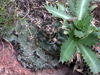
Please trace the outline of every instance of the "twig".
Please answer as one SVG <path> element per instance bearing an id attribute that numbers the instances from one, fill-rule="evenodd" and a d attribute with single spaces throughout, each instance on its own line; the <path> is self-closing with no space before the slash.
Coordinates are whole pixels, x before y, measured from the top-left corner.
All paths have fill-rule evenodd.
<path id="1" fill-rule="evenodd" d="M 98 29 L 91 20 L 90 22 L 93 23 L 91 25 L 97 29 L 98 31 Z"/>
<path id="2" fill-rule="evenodd" d="M 3 56 L 4 54 L 4 44 L 1 39 L 1 42 L 3 46 Z"/>
<path id="3" fill-rule="evenodd" d="M 77 17 L 74 17 L 70 19 L 66 19 L 70 22 L 71 22 L 75 19 L 77 19 Z"/>
<path id="4" fill-rule="evenodd" d="M 28 19 L 29 17 L 31 19 L 31 23 L 32 23 L 34 19 L 30 17 L 30 15 L 28 15 Z"/>
<path id="5" fill-rule="evenodd" d="M 28 7 L 27 11 L 29 12 L 23 17 L 23 19 L 30 13 L 29 2 L 28 0 L 27 1 Z"/>
<path id="6" fill-rule="evenodd" d="M 12 51 L 12 55 L 13 53 L 13 46 L 7 39 L 3 38 L 5 40 L 11 45 Z"/>
<path id="7" fill-rule="evenodd" d="M 37 7 L 31 7 L 34 9 L 45 9 L 45 7 L 44 6 L 41 6 Z"/>
<path id="8" fill-rule="evenodd" d="M 30 34 L 32 37 L 32 34 L 28 26 L 26 24 L 26 28 L 27 27 Z"/>

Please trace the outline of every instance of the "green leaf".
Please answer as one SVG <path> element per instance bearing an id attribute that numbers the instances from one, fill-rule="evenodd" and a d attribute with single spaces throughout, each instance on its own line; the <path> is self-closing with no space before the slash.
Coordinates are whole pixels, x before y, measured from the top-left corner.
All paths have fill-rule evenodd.
<path id="1" fill-rule="evenodd" d="M 80 22 L 76 19 L 72 21 L 74 22 L 74 23 L 77 28 L 77 24 Z"/>
<path id="2" fill-rule="evenodd" d="M 86 45 L 91 46 L 97 44 L 98 41 L 99 43 L 99 39 L 95 36 L 92 34 L 89 35 L 85 38 L 79 41 L 80 43 Z"/>
<path id="3" fill-rule="evenodd" d="M 62 26 L 62 28 L 69 28 L 69 25 L 67 21 L 65 19 L 64 22 Z"/>
<path id="4" fill-rule="evenodd" d="M 84 37 L 87 36 L 94 31 L 90 28 L 87 29 L 87 30 L 83 32 L 84 31 L 80 31 L 75 29 L 74 33 L 76 37 L 82 38 L 82 37 L 86 38 Z"/>
<path id="5" fill-rule="evenodd" d="M 61 48 L 60 58 L 59 62 L 65 63 L 63 62 L 66 61 L 67 62 L 72 56 L 74 52 L 74 49 L 76 45 L 76 42 L 72 39 L 74 38 L 70 38 L 64 42 Z"/>
<path id="6" fill-rule="evenodd" d="M 93 73 L 94 74 L 98 74 L 96 73 L 100 72 L 100 61 L 94 53 L 95 52 L 91 52 L 93 51 L 86 46 L 84 46 L 79 44 L 78 47 L 78 48 L 82 54 L 83 58 L 90 68 L 90 69 Z"/>
<path id="7" fill-rule="evenodd" d="M 100 32 L 93 32 L 94 36 L 97 36 L 100 40 Z"/>
<path id="8" fill-rule="evenodd" d="M 64 34 L 69 34 L 71 32 L 68 30 L 64 30 Z"/>
<path id="9" fill-rule="evenodd" d="M 91 13 L 96 7 L 97 9 L 98 5 L 97 4 L 93 4 L 90 8 L 89 10 L 90 10 Z"/>
<path id="10" fill-rule="evenodd" d="M 58 7 L 58 9 L 59 9 L 64 12 L 65 12 L 66 8 L 64 5 L 64 4 L 57 2 L 59 3 L 56 3 Z"/>
<path id="11" fill-rule="evenodd" d="M 74 33 L 76 37 L 82 38 L 83 37 L 87 34 L 83 32 L 75 29 Z"/>
<path id="12" fill-rule="evenodd" d="M 72 18 L 72 17 L 59 9 L 57 9 L 55 5 L 54 8 L 52 5 L 48 6 L 50 5 L 45 5 L 46 9 L 51 13 L 52 13 L 52 17 L 56 17 L 61 18 L 65 20 Z"/>
<path id="13" fill-rule="evenodd" d="M 87 14 L 87 16 L 82 19 L 83 20 L 77 21 L 79 20 L 74 20 L 74 23 L 75 25 L 78 29 L 84 31 L 82 30 L 87 30 L 91 24 L 90 20 L 91 21 L 92 20 L 92 16 L 88 16 Z"/>
<path id="14" fill-rule="evenodd" d="M 76 10 L 75 10 L 77 17 L 78 15 L 78 20 L 81 20 L 88 12 L 88 8 L 90 4 L 90 1 L 92 0 L 77 0 L 76 3 Z"/>
<path id="15" fill-rule="evenodd" d="M 100 32 L 100 27 L 98 27 L 98 31 Z"/>
<path id="16" fill-rule="evenodd" d="M 73 0 L 67 0 L 69 9 L 72 15 L 75 16 L 75 1 Z"/>

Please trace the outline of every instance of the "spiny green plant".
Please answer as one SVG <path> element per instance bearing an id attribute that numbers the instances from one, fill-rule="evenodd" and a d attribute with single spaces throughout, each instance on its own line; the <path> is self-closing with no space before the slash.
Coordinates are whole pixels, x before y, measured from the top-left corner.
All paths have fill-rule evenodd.
<path id="1" fill-rule="evenodd" d="M 60 55 L 60 60 L 58 61 L 63 63 L 69 61 L 70 57 L 71 58 L 75 51 L 82 55 L 82 56 L 84 60 L 88 65 L 90 69 L 93 74 L 98 74 L 96 73 L 100 72 L 100 61 L 94 53 L 89 47 L 94 45 L 98 43 L 96 42 L 99 42 L 100 36 L 100 27 L 96 27 L 93 23 L 92 25 L 92 20 L 93 16 L 91 15 L 90 15 L 92 7 L 91 9 L 89 8 L 90 4 L 90 1 L 92 0 L 67 0 L 68 4 L 68 10 L 63 4 L 59 3 L 57 3 L 58 9 L 55 5 L 54 7 L 51 5 L 45 5 L 46 9 L 51 13 L 52 13 L 52 17 L 62 18 L 64 22 L 64 24 L 62 26 L 63 29 L 65 29 L 64 32 L 66 35 L 69 35 L 69 39 L 65 39 L 67 40 L 62 44 Z M 67 14 L 66 12 L 67 9 Z"/>
<path id="2" fill-rule="evenodd" d="M 60 52 L 60 49 L 63 41 L 64 42 L 66 38 L 67 40 L 67 35 L 64 34 L 63 31 L 60 26 L 61 26 L 60 23 L 61 22 L 56 21 L 52 23 L 55 23 L 53 24 L 44 24 L 37 35 L 38 35 L 37 38 L 38 36 L 38 41 L 40 45 L 40 47 L 41 47 L 47 51 L 51 54 L 55 56 L 59 56 Z M 47 25 L 48 27 L 48 29 L 51 28 L 49 26 L 52 26 L 52 30 L 53 32 L 52 37 L 49 37 L 44 35 L 45 33 L 43 35 L 43 30 L 45 30 L 47 29 L 44 29 L 44 26 L 46 28 Z M 51 32 L 51 30 L 48 30 L 49 32 L 50 34 Z M 57 34 L 55 31 L 55 30 L 57 30 Z M 54 27 L 54 30 L 53 29 Z M 47 32 L 48 31 L 46 31 L 46 32 Z M 45 39 L 42 39 L 43 38 Z M 55 40 L 55 41 L 54 42 L 54 40 Z"/>
<path id="3" fill-rule="evenodd" d="M 13 25 L 17 17 L 15 17 L 14 12 L 16 10 L 12 9 L 10 11 L 11 5 L 12 4 L 13 4 L 15 3 L 10 1 L 12 0 L 0 0 L 0 34 L 4 34 L 2 33 L 5 32 L 6 29 L 10 29 L 15 26 Z M 15 6 L 14 4 L 13 8 Z"/>

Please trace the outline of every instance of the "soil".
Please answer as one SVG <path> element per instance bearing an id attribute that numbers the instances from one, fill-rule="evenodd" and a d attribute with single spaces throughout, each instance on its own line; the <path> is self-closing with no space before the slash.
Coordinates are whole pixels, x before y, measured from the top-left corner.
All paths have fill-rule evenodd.
<path id="1" fill-rule="evenodd" d="M 100 5 L 98 3 L 98 7 L 93 10 L 92 12 L 94 16 L 95 20 L 95 25 L 99 27 L 100 27 L 100 12 L 99 14 L 100 10 Z"/>
<path id="2" fill-rule="evenodd" d="M 82 74 L 75 71 L 76 72 L 73 72 L 73 68 L 69 67 L 66 67 L 66 66 L 62 68 L 56 69 L 57 68 L 50 69 L 46 69 L 38 70 L 35 72 L 31 72 L 28 68 L 24 68 L 21 64 L 21 63 L 17 61 L 16 56 L 17 54 L 14 49 L 13 50 L 11 44 L 6 42 L 0 41 L 0 60 L 1 58 L 0 63 L 0 75 L 82 75 Z"/>

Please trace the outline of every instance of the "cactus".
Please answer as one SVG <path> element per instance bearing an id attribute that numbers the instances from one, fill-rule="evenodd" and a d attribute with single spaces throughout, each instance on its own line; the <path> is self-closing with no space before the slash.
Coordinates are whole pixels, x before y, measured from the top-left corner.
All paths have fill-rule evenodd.
<path id="1" fill-rule="evenodd" d="M 40 30 L 37 36 L 38 39 L 38 41 L 41 47 L 51 54 L 55 56 L 59 56 L 60 55 L 60 47 L 61 47 L 63 41 L 64 42 L 66 38 L 67 39 L 68 36 L 63 33 L 63 30 L 60 27 L 61 25 L 60 22 L 54 22 L 54 24 L 46 24 L 42 26 L 42 28 Z M 48 34 L 49 36 L 47 36 L 47 33 L 44 33 L 44 31 L 49 33 Z M 46 31 L 46 29 L 50 31 Z M 50 35 L 52 33 L 51 38 Z M 49 30 L 51 28 L 52 30 Z M 54 32 L 52 30 L 54 30 Z M 46 28 L 46 29 L 43 28 Z M 53 26 L 51 27 L 51 26 Z M 48 29 L 47 28 L 48 28 Z"/>

